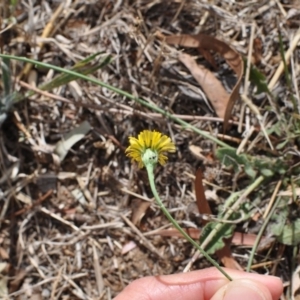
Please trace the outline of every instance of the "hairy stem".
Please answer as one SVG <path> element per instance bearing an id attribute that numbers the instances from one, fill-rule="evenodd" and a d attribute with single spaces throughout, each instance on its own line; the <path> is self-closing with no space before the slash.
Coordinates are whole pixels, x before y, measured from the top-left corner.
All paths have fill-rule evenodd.
<path id="1" fill-rule="evenodd" d="M 150 186 L 155 199 L 160 208 L 167 218 L 179 232 L 183 235 L 185 239 L 191 243 L 197 250 L 199 250 L 202 255 L 214 266 L 229 280 L 232 281 L 232 279 L 215 260 L 209 256 L 206 251 L 201 248 L 200 245 L 195 242 L 180 226 L 177 222 L 171 215 L 165 207 L 162 202 L 157 192 L 154 180 L 154 168 L 153 164 L 147 164 L 146 167 L 148 175 Z"/>

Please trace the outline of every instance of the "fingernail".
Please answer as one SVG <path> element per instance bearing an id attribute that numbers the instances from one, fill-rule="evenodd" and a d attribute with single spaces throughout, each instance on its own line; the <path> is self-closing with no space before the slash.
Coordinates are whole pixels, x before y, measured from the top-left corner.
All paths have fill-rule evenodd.
<path id="1" fill-rule="evenodd" d="M 245 279 L 235 280 L 229 283 L 223 287 L 213 296 L 211 300 L 231 300 L 235 299 L 252 300 L 267 300 L 272 299 L 271 295 L 269 291 L 266 287 L 259 283 L 254 281 Z"/>

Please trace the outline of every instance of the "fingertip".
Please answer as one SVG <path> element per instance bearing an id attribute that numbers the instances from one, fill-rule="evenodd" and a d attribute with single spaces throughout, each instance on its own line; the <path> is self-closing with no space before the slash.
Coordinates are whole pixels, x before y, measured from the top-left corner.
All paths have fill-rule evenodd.
<path id="1" fill-rule="evenodd" d="M 272 296 L 269 289 L 264 285 L 259 282 L 253 280 L 247 279 L 237 279 L 227 284 L 217 291 L 215 295 L 210 300 L 230 300 L 234 299 L 253 300 L 272 300 Z"/>
<path id="2" fill-rule="evenodd" d="M 272 276 L 267 276 L 269 277 L 269 281 L 268 288 L 270 290 L 272 297 L 273 300 L 278 300 L 281 296 L 283 293 L 283 284 L 282 280 L 278 277 Z"/>
<path id="3" fill-rule="evenodd" d="M 154 300 L 158 300 L 162 299 L 167 300 L 179 299 L 202 300 L 210 299 L 215 292 L 228 282 L 225 278 L 219 278 L 208 280 L 200 276 L 197 279 L 193 276 L 189 276 L 189 273 L 180 274 L 154 277 L 145 277 L 131 282 L 114 300 Z"/>
<path id="4" fill-rule="evenodd" d="M 282 294 L 283 292 L 283 284 L 280 278 L 275 276 L 258 274 L 256 273 L 248 273 L 241 271 L 224 268 L 224 269 L 234 280 L 245 279 L 254 280 L 252 281 L 258 282 L 265 286 L 270 292 L 273 300 L 278 300 Z"/>
<path id="5" fill-rule="evenodd" d="M 272 300 L 278 300 L 283 290 L 283 285 L 281 281 L 278 277 L 261 275 L 252 273 L 247 273 L 234 270 L 225 269 L 226 271 L 234 280 L 229 283 L 227 279 L 216 269 L 211 268 L 195 271 L 188 273 L 184 273 L 171 275 L 151 277 L 145 277 L 137 280 L 129 284 L 120 295 L 116 297 L 115 300 L 148 300 L 150 299 L 155 300 L 162 299 L 166 300 L 181 299 L 195 299 L 199 300 L 210 299 L 216 294 L 219 289 L 224 292 L 223 286 L 230 284 L 238 285 L 243 280 L 254 282 L 263 287 L 257 291 L 262 290 L 262 295 L 265 295 L 263 299 Z M 255 297 L 255 291 L 246 292 L 250 297 L 251 292 Z M 248 300 L 245 298 L 245 290 L 242 293 L 243 300 Z M 242 292 L 238 290 L 231 290 L 234 292 Z M 222 294 L 215 299 L 221 299 Z M 260 298 L 248 298 L 251 299 L 262 299 Z M 237 297 L 232 298 L 230 299 L 237 299 Z"/>

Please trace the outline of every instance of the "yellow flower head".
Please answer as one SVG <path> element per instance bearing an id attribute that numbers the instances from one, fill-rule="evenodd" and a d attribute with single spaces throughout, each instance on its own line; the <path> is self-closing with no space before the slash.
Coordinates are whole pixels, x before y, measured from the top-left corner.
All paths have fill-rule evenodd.
<path id="1" fill-rule="evenodd" d="M 162 153 L 167 152 L 175 152 L 176 149 L 174 144 L 168 136 L 164 135 L 163 136 L 160 132 L 145 130 L 138 135 L 138 138 L 133 137 L 129 137 L 129 141 L 130 145 L 125 151 L 128 157 L 131 157 L 133 162 L 135 159 L 139 164 L 140 169 L 145 165 L 143 159 L 143 157 L 147 149 L 151 149 L 157 158 L 156 162 L 157 161 L 162 165 L 166 164 L 167 157 Z"/>

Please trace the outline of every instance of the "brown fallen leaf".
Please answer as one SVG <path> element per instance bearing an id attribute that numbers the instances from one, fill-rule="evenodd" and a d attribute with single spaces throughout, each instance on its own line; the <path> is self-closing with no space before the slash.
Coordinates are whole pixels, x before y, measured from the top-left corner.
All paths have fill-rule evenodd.
<path id="1" fill-rule="evenodd" d="M 263 51 L 262 40 L 258 37 L 254 39 L 253 44 L 253 53 L 251 59 L 251 63 L 255 65 L 256 65 L 260 64 L 262 57 L 262 49 Z"/>
<path id="2" fill-rule="evenodd" d="M 228 94 L 218 79 L 207 69 L 202 66 L 199 66 L 188 54 L 182 54 L 178 57 L 187 67 L 206 93 L 208 98 L 211 102 L 218 116 L 224 119 L 224 126 L 223 124 L 224 131 L 226 130 L 233 106 L 239 95 L 239 90 L 243 73 L 244 67 L 243 61 L 241 55 L 227 44 L 211 36 L 203 34 L 199 34 L 197 35 L 189 35 L 169 36 L 165 37 L 165 43 L 173 45 L 179 45 L 185 47 L 196 48 L 201 49 L 201 52 L 205 51 L 207 54 L 209 50 L 211 50 L 220 54 L 237 75 L 237 81 L 230 95 Z"/>
<path id="3" fill-rule="evenodd" d="M 208 202 L 205 196 L 205 193 L 203 185 L 203 175 L 201 170 L 200 168 L 196 171 L 195 184 L 195 188 L 196 200 L 198 208 L 200 214 L 206 214 L 211 215 L 212 213 Z M 216 252 L 216 254 L 222 262 L 226 268 L 227 267 L 233 269 L 243 270 L 243 269 L 239 264 L 233 257 L 231 253 L 230 246 L 231 241 L 229 240 L 224 240 L 225 246 L 221 249 Z M 205 224 L 209 222 L 203 220 Z"/>
<path id="4" fill-rule="evenodd" d="M 17 270 L 13 270 L 14 275 L 12 280 L 10 281 L 9 288 L 9 293 L 13 293 L 13 292 L 17 291 L 23 282 L 27 274 L 26 270 L 24 269 L 21 269 Z"/>
<path id="5" fill-rule="evenodd" d="M 226 110 L 226 106 L 229 99 L 229 95 L 221 83 L 210 70 L 206 69 L 204 66 L 198 65 L 194 59 L 188 54 L 180 53 L 178 58 L 186 67 L 191 73 L 195 79 L 199 84 L 202 88 L 213 107 L 216 113 L 220 118 L 224 118 Z"/>
<path id="6" fill-rule="evenodd" d="M 195 181 L 195 189 L 196 201 L 199 213 L 202 215 L 211 215 L 212 213 L 211 209 L 205 196 L 205 192 L 203 184 L 203 176 L 202 172 L 200 168 L 198 168 L 196 172 Z M 206 224 L 210 221 L 206 220 L 203 220 L 204 224 Z"/>
<path id="7" fill-rule="evenodd" d="M 204 58 L 214 69 L 215 70 L 217 70 L 218 69 L 217 64 L 213 56 L 209 50 L 199 47 L 198 50 L 199 52 Z"/>
<path id="8" fill-rule="evenodd" d="M 188 147 L 191 153 L 196 159 L 207 162 L 208 163 L 212 163 L 214 162 L 214 158 L 212 157 L 210 153 L 206 155 L 204 155 L 202 154 L 203 150 L 201 147 L 197 146 L 192 144 L 193 145 L 189 145 Z"/>
<path id="9" fill-rule="evenodd" d="M 151 204 L 150 202 L 144 201 L 140 199 L 133 199 L 131 206 L 132 210 L 132 215 L 131 220 L 134 225 L 138 225 L 139 224 L 146 213 Z"/>

